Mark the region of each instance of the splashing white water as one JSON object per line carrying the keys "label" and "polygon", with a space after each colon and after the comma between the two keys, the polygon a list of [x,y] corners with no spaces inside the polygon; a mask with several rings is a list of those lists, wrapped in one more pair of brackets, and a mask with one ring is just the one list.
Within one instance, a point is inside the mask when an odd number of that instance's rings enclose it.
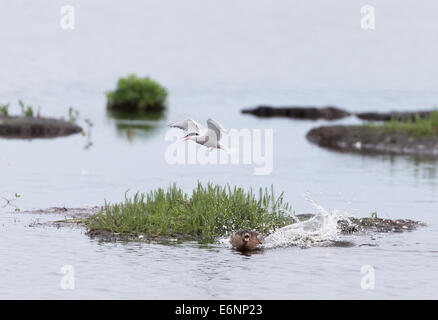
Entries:
{"label": "splashing white water", "polygon": [[262,247],[265,248],[270,248],[288,246],[311,247],[309,246],[318,245],[337,240],[340,231],[338,227],[338,222],[341,218],[345,219],[345,217],[336,210],[329,212],[320,205],[311,199],[306,194],[306,200],[317,210],[317,214],[309,219],[301,222],[295,215],[291,215],[297,222],[279,229],[266,237]]}

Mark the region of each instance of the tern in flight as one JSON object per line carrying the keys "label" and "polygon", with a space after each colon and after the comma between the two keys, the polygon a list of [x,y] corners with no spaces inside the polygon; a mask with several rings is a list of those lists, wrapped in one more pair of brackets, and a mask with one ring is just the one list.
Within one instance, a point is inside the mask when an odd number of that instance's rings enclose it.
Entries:
{"label": "tern in flight", "polygon": [[207,129],[194,120],[190,118],[186,118],[185,120],[178,121],[173,123],[168,126],[173,127],[181,129],[186,132],[186,136],[184,137],[184,141],[191,140],[208,148],[210,151],[214,149],[222,149],[227,151],[227,149],[220,141],[222,137],[222,133],[227,133],[223,126],[216,120],[212,119],[207,119]]}

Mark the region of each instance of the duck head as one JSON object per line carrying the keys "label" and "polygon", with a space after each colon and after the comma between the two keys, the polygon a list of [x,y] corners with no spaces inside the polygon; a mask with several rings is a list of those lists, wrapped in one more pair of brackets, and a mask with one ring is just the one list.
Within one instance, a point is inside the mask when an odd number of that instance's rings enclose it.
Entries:
{"label": "duck head", "polygon": [[258,246],[263,243],[263,238],[258,232],[254,231],[245,230],[241,230],[236,232],[232,235],[232,236],[230,240],[231,243],[234,248],[240,251],[249,251],[254,249]]}

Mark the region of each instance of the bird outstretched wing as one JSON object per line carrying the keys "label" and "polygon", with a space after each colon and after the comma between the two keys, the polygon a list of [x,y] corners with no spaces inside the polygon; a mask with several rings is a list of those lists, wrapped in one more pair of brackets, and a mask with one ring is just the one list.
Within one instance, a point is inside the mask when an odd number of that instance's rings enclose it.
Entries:
{"label": "bird outstretched wing", "polygon": [[172,127],[173,127],[181,129],[189,133],[192,132],[197,132],[199,133],[203,128],[199,123],[194,120],[190,118],[186,118],[186,119],[178,121],[175,122],[167,126]]}
{"label": "bird outstretched wing", "polygon": [[218,142],[221,138],[222,132],[227,133],[227,129],[226,131],[224,128],[217,120],[213,119],[208,119],[207,122],[208,128],[214,132],[215,132],[217,140]]}

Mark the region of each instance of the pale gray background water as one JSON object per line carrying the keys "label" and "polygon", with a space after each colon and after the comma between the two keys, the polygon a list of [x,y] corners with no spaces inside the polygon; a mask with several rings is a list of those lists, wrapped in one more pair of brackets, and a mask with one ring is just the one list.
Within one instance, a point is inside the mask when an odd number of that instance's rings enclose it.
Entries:
{"label": "pale gray background water", "polygon": [[[11,207],[0,210],[0,298],[244,298],[437,298],[438,184],[437,162],[420,162],[402,157],[370,157],[329,152],[307,142],[304,134],[312,127],[327,123],[278,119],[262,119],[240,114],[240,109],[261,104],[286,105],[291,104],[336,105],[354,111],[412,110],[432,107],[438,104],[436,83],[438,50],[436,13],[438,6],[435,1],[331,1],[169,1],[37,1],[1,1],[0,20],[0,103],[12,102],[14,112],[18,113],[17,100],[41,107],[42,115],[65,116],[70,105],[95,123],[92,133],[93,148],[84,150],[86,139],[80,135],[52,140],[21,141],[0,139],[0,196],[11,197],[17,192],[22,196],[16,203],[22,210],[55,206],[72,207],[103,204],[103,199],[119,201],[127,189],[144,191],[176,182],[188,191],[199,181],[253,187],[274,185],[277,191],[283,191],[297,213],[313,211],[304,198],[305,193],[328,209],[337,209],[355,216],[367,216],[375,210],[380,217],[417,219],[428,223],[428,227],[411,233],[357,238],[353,248],[281,248],[246,257],[220,246],[201,248],[196,244],[170,246],[151,244],[101,244],[88,238],[82,230],[27,227],[38,217],[11,213]],[[212,116],[229,128],[274,128],[275,147],[274,170],[270,176],[253,176],[253,166],[169,166],[164,160],[166,123],[188,116],[204,121]],[[117,132],[114,120],[106,117],[104,92],[113,88],[118,78],[130,72],[150,76],[164,84],[170,92],[168,113],[155,130],[130,142],[123,133]],[[360,9],[365,3],[376,6],[376,31],[365,31],[360,28]],[[68,32],[60,28],[60,6],[71,3],[76,9],[76,29]],[[361,265],[373,265],[376,270],[376,289],[367,291],[360,288]],[[60,290],[61,266],[74,265],[76,272],[76,290]],[[363,243],[375,243],[376,247],[358,246]],[[335,123],[352,123],[353,118]]]}

